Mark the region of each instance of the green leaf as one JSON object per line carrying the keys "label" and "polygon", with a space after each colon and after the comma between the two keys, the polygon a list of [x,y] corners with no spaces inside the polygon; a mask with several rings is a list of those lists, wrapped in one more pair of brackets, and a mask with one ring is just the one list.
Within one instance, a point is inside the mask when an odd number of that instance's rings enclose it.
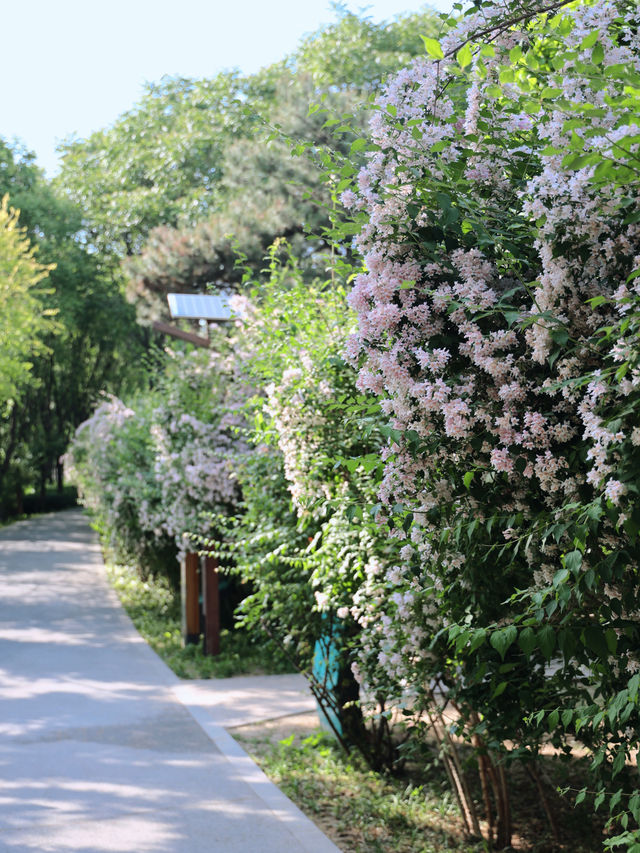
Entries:
{"label": "green leaf", "polygon": [[586,646],[595,653],[601,660],[606,660],[609,655],[609,650],[605,636],[605,631],[599,626],[594,625],[584,629],[583,633]]}
{"label": "green leaf", "polygon": [[469,471],[465,473],[463,478],[463,482],[466,489],[469,489],[475,474],[475,471]]}
{"label": "green leaf", "polygon": [[550,625],[546,625],[537,632],[537,638],[538,644],[545,658],[549,661],[555,648],[556,640],[556,634],[554,628]]}
{"label": "green leaf", "polygon": [[427,54],[431,57],[437,60],[441,60],[445,57],[439,42],[436,39],[422,35],[421,37],[424,43]]}
{"label": "green leaf", "polygon": [[567,568],[561,569],[556,572],[553,579],[553,587],[556,588],[561,585],[569,578],[570,574],[569,570]]}
{"label": "green leaf", "polygon": [[562,160],[562,165],[569,170],[578,170],[584,168],[584,167],[593,163],[597,155],[593,154],[576,155],[570,154]]}
{"label": "green leaf", "polygon": [[563,653],[565,660],[569,660],[572,656],[578,644],[578,640],[575,632],[568,628],[562,628],[557,635],[557,642],[558,646]]}
{"label": "green leaf", "polygon": [[472,60],[472,52],[469,44],[465,44],[456,54],[456,58],[459,65],[464,68],[471,64]]}
{"label": "green leaf", "polygon": [[472,652],[476,651],[483,643],[486,637],[486,630],[483,628],[479,628],[474,631],[473,636],[471,640],[469,651]]}
{"label": "green leaf", "polygon": [[567,709],[562,712],[561,718],[562,723],[565,728],[569,726],[573,718],[573,713],[574,713],[572,709]]}
{"label": "green leaf", "polygon": [[368,146],[368,140],[364,138],[358,138],[351,143],[350,150],[351,153],[357,152],[366,149]]}
{"label": "green leaf", "polygon": [[529,51],[525,56],[525,60],[528,67],[533,70],[537,70],[539,68],[540,64],[538,60],[533,51]]}
{"label": "green leaf", "polygon": [[[580,569],[582,562],[582,554],[580,550],[574,550],[564,555],[564,564],[567,570],[575,575],[577,575]],[[554,580],[554,586],[555,584],[555,578]]]}
{"label": "green leaf", "polygon": [[617,775],[622,770],[625,764],[626,754],[625,750],[622,746],[618,751],[613,762],[612,771],[613,776]]}
{"label": "green leaf", "polygon": [[508,626],[492,633],[490,639],[490,643],[498,652],[503,660],[506,652],[515,640],[517,636],[517,630],[515,626]]}
{"label": "green leaf", "polygon": [[598,306],[608,302],[607,298],[601,295],[585,300],[593,307],[598,307]]}
{"label": "green leaf", "polygon": [[502,681],[496,688],[493,693],[491,698],[494,699],[501,695],[506,689],[508,685],[508,681]]}
{"label": "green leaf", "polygon": [[595,29],[581,41],[580,50],[586,50],[592,48],[598,40],[600,33],[599,29]]}
{"label": "green leaf", "polygon": [[528,658],[537,645],[537,639],[534,630],[530,627],[525,627],[520,633],[518,639],[518,645]]}

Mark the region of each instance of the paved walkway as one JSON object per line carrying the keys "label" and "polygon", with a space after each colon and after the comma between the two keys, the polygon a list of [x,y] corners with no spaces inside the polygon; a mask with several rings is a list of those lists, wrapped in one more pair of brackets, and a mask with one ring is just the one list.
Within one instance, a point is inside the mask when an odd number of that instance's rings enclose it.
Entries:
{"label": "paved walkway", "polygon": [[105,579],[99,546],[80,511],[71,511],[18,523],[0,531],[0,851],[10,853],[101,853],[105,851],[136,853],[339,853],[337,849],[264,775],[222,727],[312,708],[296,675],[207,682],[181,682],[141,640]]}

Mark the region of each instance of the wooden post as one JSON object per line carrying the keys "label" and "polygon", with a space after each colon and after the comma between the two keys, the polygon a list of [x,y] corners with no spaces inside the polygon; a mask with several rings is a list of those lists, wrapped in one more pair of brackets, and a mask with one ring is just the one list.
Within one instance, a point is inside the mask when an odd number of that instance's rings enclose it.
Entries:
{"label": "wooden post", "polygon": [[206,348],[210,348],[210,342],[208,338],[202,337],[190,332],[186,332],[174,326],[159,321],[155,321],[152,325],[153,329],[155,330],[179,339],[185,340],[199,347]]}
{"label": "wooden post", "polygon": [[218,655],[220,651],[220,610],[218,565],[216,559],[210,556],[205,556],[203,560],[202,571],[203,605],[205,627],[204,631],[203,650],[205,655]]}
{"label": "wooden post", "polygon": [[188,552],[183,555],[181,562],[181,609],[182,635],[184,644],[194,644],[199,641],[200,629],[199,596],[199,580],[198,576],[199,562],[198,553]]}

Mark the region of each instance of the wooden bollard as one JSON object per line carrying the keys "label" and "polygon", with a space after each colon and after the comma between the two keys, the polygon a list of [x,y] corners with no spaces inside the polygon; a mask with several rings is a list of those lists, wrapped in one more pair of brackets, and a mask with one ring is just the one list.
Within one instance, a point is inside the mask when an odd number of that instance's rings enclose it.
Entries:
{"label": "wooden bollard", "polygon": [[205,655],[218,655],[220,651],[220,610],[218,564],[216,558],[209,556],[204,556],[202,566],[202,589],[204,620],[204,629],[203,650]]}
{"label": "wooden bollard", "polygon": [[181,559],[181,624],[183,641],[185,645],[198,643],[200,631],[199,582],[199,557],[197,553],[187,551]]}

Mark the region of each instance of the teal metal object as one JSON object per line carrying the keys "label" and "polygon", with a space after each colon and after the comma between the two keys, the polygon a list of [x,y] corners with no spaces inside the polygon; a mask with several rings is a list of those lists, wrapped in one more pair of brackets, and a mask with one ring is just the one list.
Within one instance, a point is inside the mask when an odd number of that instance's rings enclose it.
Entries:
{"label": "teal metal object", "polygon": [[327,694],[332,707],[325,707],[316,699],[319,717],[322,728],[331,734],[342,736],[343,732],[341,721],[336,711],[340,704],[337,691],[340,673],[339,668],[339,646],[335,635],[325,634],[315,642],[312,670],[313,676],[321,691]]}

